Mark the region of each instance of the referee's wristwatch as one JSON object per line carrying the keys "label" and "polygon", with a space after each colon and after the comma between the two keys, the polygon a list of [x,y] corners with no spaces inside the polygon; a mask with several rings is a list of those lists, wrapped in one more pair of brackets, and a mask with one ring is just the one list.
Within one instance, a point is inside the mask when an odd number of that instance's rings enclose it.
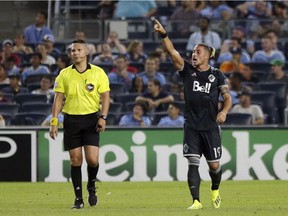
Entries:
{"label": "referee's wristwatch", "polygon": [[100,115],[99,118],[101,118],[106,121],[107,119],[107,115]]}

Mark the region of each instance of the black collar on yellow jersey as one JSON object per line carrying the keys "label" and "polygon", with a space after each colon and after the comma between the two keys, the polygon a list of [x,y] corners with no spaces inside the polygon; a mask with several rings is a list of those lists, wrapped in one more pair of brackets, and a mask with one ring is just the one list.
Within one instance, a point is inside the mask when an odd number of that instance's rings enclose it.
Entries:
{"label": "black collar on yellow jersey", "polygon": [[88,63],[86,68],[85,71],[81,72],[79,72],[74,64],[72,65],[72,69],[76,69],[79,73],[84,73],[86,70],[91,69],[91,65]]}

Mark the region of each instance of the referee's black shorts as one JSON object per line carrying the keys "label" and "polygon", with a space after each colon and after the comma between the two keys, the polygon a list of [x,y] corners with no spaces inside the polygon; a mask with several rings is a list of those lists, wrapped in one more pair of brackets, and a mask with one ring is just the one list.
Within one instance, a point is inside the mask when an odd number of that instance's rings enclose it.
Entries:
{"label": "referee's black shorts", "polygon": [[196,156],[201,157],[203,154],[208,162],[214,162],[219,161],[222,155],[221,135],[221,131],[220,127],[216,127],[206,131],[198,131],[186,125],[184,125],[184,131],[183,152],[183,156],[189,158],[187,157]]}
{"label": "referee's black shorts", "polygon": [[98,113],[91,113],[93,114],[81,115],[74,115],[64,114],[63,130],[64,132],[64,150],[69,150],[86,145],[100,146],[99,145],[99,132],[96,131],[96,129],[98,118]]}

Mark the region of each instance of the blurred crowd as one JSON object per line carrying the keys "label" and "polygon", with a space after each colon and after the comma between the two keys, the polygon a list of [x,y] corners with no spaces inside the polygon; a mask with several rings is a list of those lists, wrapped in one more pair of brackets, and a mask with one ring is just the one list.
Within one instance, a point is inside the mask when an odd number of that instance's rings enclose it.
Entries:
{"label": "blurred crowd", "polygon": [[[168,36],[173,39],[177,35],[187,39],[182,49],[178,50],[188,62],[191,57],[191,51],[196,44],[204,43],[217,49],[217,56],[210,62],[212,66],[217,67],[227,76],[233,100],[233,106],[230,113],[243,113],[251,115],[248,124],[258,125],[265,124],[283,124],[287,105],[288,66],[286,60],[288,56],[288,41],[284,41],[288,34],[287,9],[288,1],[196,1],[186,0],[178,1],[172,0],[162,1],[152,0],[127,2],[123,0],[115,1],[103,0],[97,2],[99,19],[136,19],[156,18],[167,27]],[[90,63],[97,65],[103,68],[107,74],[110,82],[111,92],[111,106],[108,124],[113,125],[146,127],[151,125],[165,127],[179,127],[184,125],[184,99],[182,81],[174,69],[172,63],[158,41],[154,43],[153,47],[146,48],[147,41],[139,39],[121,41],[116,31],[109,32],[105,40],[96,44],[91,42],[93,37],[88,38],[85,31],[81,30],[75,32],[75,39],[82,39],[88,42]],[[22,33],[17,33],[14,39],[2,38],[2,46],[0,56],[0,107],[2,126],[13,124],[24,124],[47,125],[50,115],[46,112],[39,121],[16,121],[15,116],[25,112],[20,108],[26,103],[36,103],[28,100],[20,103],[17,112],[12,114],[1,110],[5,104],[18,104],[17,96],[21,94],[30,95],[43,95],[47,97],[45,103],[52,104],[54,94],[52,89],[54,80],[61,70],[71,64],[69,44],[57,41],[51,29],[47,27],[47,15],[46,11],[39,11],[35,18],[35,22],[25,28]],[[219,96],[219,110],[223,99]],[[223,34],[223,29],[228,30],[228,34]]]}

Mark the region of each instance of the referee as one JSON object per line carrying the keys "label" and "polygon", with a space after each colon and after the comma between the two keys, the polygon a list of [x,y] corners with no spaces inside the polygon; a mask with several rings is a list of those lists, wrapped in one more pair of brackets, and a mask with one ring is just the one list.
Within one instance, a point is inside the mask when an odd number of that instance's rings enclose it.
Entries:
{"label": "referee", "polygon": [[[82,194],[82,178],[81,167],[83,159],[82,148],[84,148],[86,163],[87,161],[88,178],[87,189],[89,194],[88,201],[91,207],[97,204],[97,198],[95,186],[95,182],[99,167],[98,161],[99,155],[99,133],[105,130],[107,116],[109,108],[110,91],[108,78],[103,69],[88,63],[88,58],[89,54],[86,42],[82,40],[74,40],[71,46],[71,56],[74,64],[63,69],[56,78],[54,88],[55,93],[54,102],[52,108],[52,118],[50,122],[50,134],[51,138],[55,139],[58,132],[58,115],[61,110],[64,114],[64,121],[63,125],[64,135],[64,149],[69,151],[71,166],[71,175],[75,196],[75,201],[72,208],[79,209],[83,208],[84,204]],[[101,99],[101,111],[100,108],[100,97]]]}
{"label": "referee", "polygon": [[[201,209],[202,205],[200,201],[200,183],[201,181],[199,173],[200,158],[204,155],[209,167],[209,174],[211,178],[211,199],[213,208],[219,208],[221,203],[219,188],[221,182],[222,172],[220,161],[222,155],[221,136],[221,131],[219,125],[225,122],[227,113],[231,107],[231,98],[225,76],[220,70],[209,65],[209,60],[215,56],[215,49],[205,44],[198,44],[193,48],[190,62],[184,60],[181,56],[175,49],[164,28],[156,19],[153,31],[158,32],[162,39],[162,44],[172,60],[174,65],[182,79],[184,87],[185,109],[184,113],[185,117],[184,128],[183,151],[183,156],[187,158],[188,162],[188,168],[187,179],[190,192],[192,197],[193,203],[188,209],[193,210]],[[224,102],[223,108],[220,112],[218,109],[218,102],[219,94],[222,95]]]}

